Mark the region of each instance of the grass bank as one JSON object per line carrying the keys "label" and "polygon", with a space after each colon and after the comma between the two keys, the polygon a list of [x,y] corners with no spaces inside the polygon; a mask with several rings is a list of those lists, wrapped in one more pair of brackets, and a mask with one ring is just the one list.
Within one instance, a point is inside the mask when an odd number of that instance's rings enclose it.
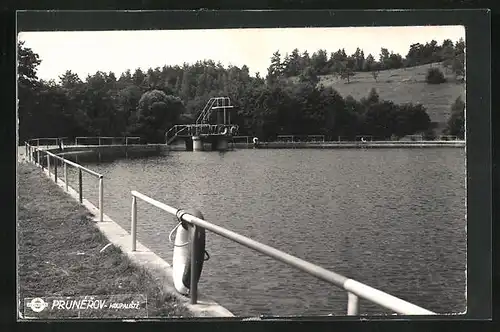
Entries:
{"label": "grass bank", "polygon": [[152,277],[143,269],[134,266],[120,249],[111,245],[101,252],[108,242],[104,235],[95,227],[88,211],[77,203],[43,174],[41,170],[29,164],[18,163],[18,284],[20,300],[29,297],[132,294],[143,294],[147,296],[149,318],[191,316],[188,310],[184,307],[170,294],[165,294]]}

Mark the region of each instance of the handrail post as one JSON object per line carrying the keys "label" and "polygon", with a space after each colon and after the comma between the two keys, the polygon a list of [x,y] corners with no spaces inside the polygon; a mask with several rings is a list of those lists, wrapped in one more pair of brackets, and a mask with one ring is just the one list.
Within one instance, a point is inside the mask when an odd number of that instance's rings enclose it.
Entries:
{"label": "handrail post", "polygon": [[356,295],[350,292],[347,292],[348,296],[348,303],[347,314],[350,316],[354,316],[359,315],[359,297]]}
{"label": "handrail post", "polygon": [[103,222],[103,178],[102,174],[99,178],[99,218],[100,222]]}
{"label": "handrail post", "polygon": [[37,156],[37,163],[39,167],[40,165],[40,152],[39,148],[36,148]]}
{"label": "handrail post", "polygon": [[83,198],[82,181],[82,170],[83,169],[79,168],[79,199],[80,203],[83,203]]}
{"label": "handrail post", "polygon": [[198,248],[196,237],[198,230],[196,225],[192,224],[190,225],[191,237],[190,235],[191,243],[191,250],[190,283],[190,287],[189,291],[190,297],[190,304],[197,304],[197,294],[198,296],[197,285],[198,281],[196,277],[197,265],[198,262],[201,258],[197,254]]}
{"label": "handrail post", "polygon": [[137,201],[136,196],[133,195],[132,198],[131,218],[131,231],[132,243],[131,245],[132,251],[136,251],[136,234],[137,214]]}
{"label": "handrail post", "polygon": [[49,177],[50,179],[50,154],[49,156],[48,152],[46,152],[47,156],[47,169]]}
{"label": "handrail post", "polygon": [[64,180],[66,189],[66,193],[68,190],[68,185],[67,168],[67,164],[64,159],[63,163],[64,161]]}
{"label": "handrail post", "polygon": [[58,160],[56,157],[54,160],[54,176],[55,182],[57,185],[57,166]]}

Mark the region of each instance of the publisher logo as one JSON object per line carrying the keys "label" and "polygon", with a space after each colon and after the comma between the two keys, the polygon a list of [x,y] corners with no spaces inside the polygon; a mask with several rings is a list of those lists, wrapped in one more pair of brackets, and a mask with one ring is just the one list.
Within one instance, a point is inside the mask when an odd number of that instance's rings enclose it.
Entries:
{"label": "publisher logo", "polygon": [[48,305],[43,299],[39,298],[35,298],[31,300],[27,305],[33,311],[38,313],[44,310]]}
{"label": "publisher logo", "polygon": [[42,318],[46,319],[57,318],[108,318],[112,317],[117,318],[129,318],[148,317],[147,300],[146,295],[140,294],[117,294],[115,295],[83,296],[74,296],[70,297],[58,296],[59,297],[27,298],[24,299],[24,312],[23,319],[31,319]]}

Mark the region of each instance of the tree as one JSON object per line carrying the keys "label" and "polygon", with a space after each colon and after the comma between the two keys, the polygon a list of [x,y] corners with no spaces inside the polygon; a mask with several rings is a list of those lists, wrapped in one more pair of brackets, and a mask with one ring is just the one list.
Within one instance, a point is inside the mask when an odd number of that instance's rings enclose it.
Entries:
{"label": "tree", "polygon": [[395,119],[396,119],[398,108],[393,102],[389,101],[383,101],[369,106],[365,114],[365,134],[371,135],[379,139],[388,139],[396,132],[397,128]]}
{"label": "tree", "polygon": [[283,71],[283,69],[281,61],[281,56],[279,51],[276,51],[271,58],[271,63],[269,67],[268,68],[268,73],[266,79],[269,84],[275,83],[280,76],[282,75]]}
{"label": "tree", "polygon": [[345,60],[345,64],[341,73],[341,78],[346,79],[347,79],[347,83],[350,83],[350,78],[354,76],[355,74],[356,59],[355,59],[352,57],[348,57],[346,61]]}
{"label": "tree", "polygon": [[390,63],[389,65],[390,59],[390,54],[387,48],[381,48],[381,52],[379,57],[379,61],[381,65],[382,68],[380,69],[390,69]]}
{"label": "tree", "polygon": [[143,71],[139,68],[137,68],[134,73],[132,77],[133,82],[135,85],[140,87],[143,88],[145,82],[146,76]]}
{"label": "tree", "polygon": [[368,107],[371,105],[376,104],[380,102],[380,97],[376,89],[374,88],[372,88],[369,93],[367,97],[368,98],[362,98],[361,103]]}
{"label": "tree", "polygon": [[297,76],[302,71],[301,64],[301,57],[297,48],[295,48],[292,52],[288,58],[287,64],[284,69],[285,75],[288,77]]}
{"label": "tree", "polygon": [[37,67],[41,64],[41,60],[39,59],[39,55],[33,52],[31,48],[24,47],[24,42],[20,41],[18,44],[18,77],[19,85],[24,88],[31,88],[35,86],[37,81]]}
{"label": "tree", "polygon": [[405,61],[408,67],[417,66],[424,63],[423,62],[424,50],[424,45],[420,44],[421,43],[417,43],[411,45],[409,50],[406,56],[406,60]]}
{"label": "tree", "polygon": [[442,59],[440,56],[442,49],[438,44],[436,40],[430,40],[432,41],[428,44],[429,52],[428,61],[432,66],[432,63],[438,62],[442,60]]}
{"label": "tree", "polygon": [[401,55],[394,53],[391,52],[391,53],[387,62],[388,64],[388,68],[393,69],[398,69],[403,67],[403,60],[401,56]]}
{"label": "tree", "polygon": [[372,71],[374,68],[375,60],[374,58],[370,53],[366,58],[363,64],[363,66],[362,70],[365,71]]}
{"label": "tree", "polygon": [[64,88],[68,90],[74,89],[76,87],[81,85],[82,83],[81,79],[79,78],[77,74],[72,72],[71,70],[67,70],[63,75],[59,77],[60,85]]}
{"label": "tree", "polygon": [[429,68],[427,72],[426,78],[426,82],[429,84],[440,84],[446,82],[446,80],[443,73],[442,72],[439,68]]}
{"label": "tree", "polygon": [[445,134],[456,136],[461,139],[464,139],[465,135],[465,104],[460,95],[455,101],[451,107],[451,115],[447,123],[447,126],[445,130]]}
{"label": "tree", "polygon": [[340,49],[339,50],[333,53],[332,52],[330,56],[329,63],[330,71],[338,75],[347,60],[347,56],[344,49]]}
{"label": "tree", "polygon": [[431,120],[424,107],[420,104],[414,105],[410,103],[406,103],[408,104],[399,105],[398,110],[396,114],[395,121],[396,121],[395,126],[394,134],[399,138],[417,133],[424,133],[430,129]]}
{"label": "tree", "polygon": [[455,57],[452,64],[452,70],[457,78],[466,76],[465,75],[465,45],[464,41],[461,37],[460,40],[456,43],[455,48]]}
{"label": "tree", "polygon": [[443,41],[441,49],[441,57],[443,61],[443,65],[446,70],[447,70],[451,69],[455,56],[455,50],[453,42],[449,39],[447,39]]}
{"label": "tree", "polygon": [[133,116],[131,131],[134,134],[139,135],[147,142],[163,142],[165,132],[177,122],[180,116],[184,111],[184,106],[180,98],[173,96],[166,95],[163,91],[155,90],[146,92],[142,95],[139,101],[136,112]]}
{"label": "tree", "polygon": [[319,82],[319,79],[315,72],[311,67],[307,67],[300,75],[299,77],[299,81],[303,83],[308,83],[314,86]]}
{"label": "tree", "polygon": [[380,70],[380,63],[376,62],[372,65],[372,73],[371,71],[372,76],[376,82],[378,82],[378,78]]}
{"label": "tree", "polygon": [[328,61],[327,54],[325,50],[320,49],[312,55],[311,60],[312,69],[314,70],[317,75],[323,75],[328,73]]}
{"label": "tree", "polygon": [[355,64],[354,65],[354,71],[362,71],[363,69],[364,63],[365,61],[364,52],[358,47],[354,53],[350,56],[354,59]]}
{"label": "tree", "polygon": [[17,51],[18,55],[18,103],[19,132],[19,139],[20,141],[35,137],[42,123],[39,121],[44,118],[42,115],[34,111],[37,97],[37,89],[40,85],[37,79],[37,67],[41,64],[38,54],[34,53],[33,50],[24,46],[24,42],[18,42],[18,47]]}
{"label": "tree", "polygon": [[299,62],[299,66],[298,70],[301,71],[310,66],[311,65],[311,61],[310,56],[307,50],[305,50],[302,54],[302,55]]}

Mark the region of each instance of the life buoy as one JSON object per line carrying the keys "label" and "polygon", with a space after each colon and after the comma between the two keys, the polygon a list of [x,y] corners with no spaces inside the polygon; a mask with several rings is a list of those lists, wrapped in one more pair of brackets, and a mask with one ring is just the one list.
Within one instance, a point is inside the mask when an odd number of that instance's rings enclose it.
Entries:
{"label": "life buoy", "polygon": [[220,132],[220,134],[224,135],[228,135],[227,134],[229,130],[227,127],[221,127]]}
{"label": "life buoy", "polygon": [[[199,281],[203,266],[205,250],[205,230],[200,227],[196,227],[196,234],[194,234],[194,239],[190,238],[193,232],[191,226],[183,222],[178,225],[174,245],[172,264],[174,287],[180,294],[187,295],[189,294],[191,275],[191,241],[197,241],[196,266],[195,277],[197,282]],[[187,213],[204,220],[204,218],[201,212],[196,210],[187,210],[179,213],[178,217],[179,221],[183,214]]]}
{"label": "life buoy", "polygon": [[236,135],[237,131],[237,130],[236,126],[232,126],[230,132],[231,130],[231,134],[233,135]]}
{"label": "life buoy", "polygon": [[256,144],[258,143],[258,138],[256,137],[253,138],[253,143]]}

